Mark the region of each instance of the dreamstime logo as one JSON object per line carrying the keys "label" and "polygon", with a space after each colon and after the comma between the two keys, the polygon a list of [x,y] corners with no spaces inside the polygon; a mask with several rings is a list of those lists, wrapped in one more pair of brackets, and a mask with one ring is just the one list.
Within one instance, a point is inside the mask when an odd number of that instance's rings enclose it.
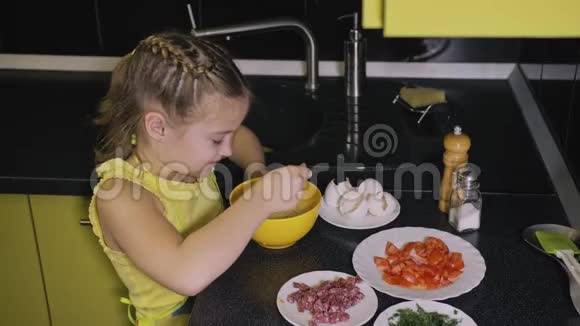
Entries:
{"label": "dreamstime logo", "polygon": [[[212,170],[203,172],[197,186],[184,186],[185,178],[191,175],[189,165],[179,162],[170,162],[159,168],[157,178],[146,177],[146,173],[152,174],[150,164],[145,162],[129,168],[127,162],[119,158],[93,170],[90,178],[92,190],[103,200],[109,200],[117,197],[125,187],[129,187],[133,199],[139,199],[146,188],[146,179],[155,183],[155,187],[164,197],[179,200],[189,200],[202,196],[210,200],[219,200],[222,193],[227,196],[239,183],[237,171],[230,171],[230,167],[221,163],[215,164]],[[381,162],[371,167],[359,162],[347,162],[342,154],[338,154],[334,163],[318,163],[309,167],[312,174],[309,181],[317,187],[326,186],[319,184],[319,178],[326,182],[330,175],[335,180],[374,178],[386,187],[392,189],[395,198],[400,199],[404,192],[413,192],[416,199],[420,199],[427,193],[432,193],[433,199],[438,200],[440,195],[441,173],[436,164],[425,162],[417,165],[412,163],[403,163],[397,166],[384,166]],[[263,164],[250,164],[243,172],[243,180],[249,179],[254,172],[271,173],[264,181],[258,189],[261,193],[246,192],[250,187],[244,189],[242,198],[249,199],[259,196],[265,201],[278,200],[295,200],[302,189],[295,189],[298,184],[281,163],[272,163],[267,166]],[[365,148],[370,156],[379,157],[396,151],[398,144],[397,133],[389,126],[380,123],[367,130],[365,134]],[[115,181],[104,187],[96,187],[104,178]],[[120,149],[116,157],[124,157]],[[314,195],[307,192],[302,195]],[[374,176],[369,175],[370,171]]]}
{"label": "dreamstime logo", "polygon": [[383,157],[388,154],[393,154],[396,150],[398,146],[398,138],[397,134],[393,128],[385,124],[375,124],[365,132],[363,140],[364,149],[367,154],[375,158]]}
{"label": "dreamstime logo", "polygon": [[421,199],[423,195],[423,191],[427,188],[429,188],[429,178],[431,178],[431,192],[434,200],[438,200],[440,197],[441,174],[437,166],[431,163],[423,163],[419,165],[416,165],[412,163],[403,163],[396,168],[394,175],[394,196],[401,199],[404,186],[403,186],[405,174],[409,177],[408,181],[412,181],[413,185],[411,190],[414,194],[415,199]]}
{"label": "dreamstime logo", "polygon": [[[90,185],[93,192],[102,200],[111,200],[117,198],[122,192],[125,187],[129,186],[131,198],[135,200],[141,199],[144,189],[151,191],[153,186],[164,199],[185,201],[202,196],[210,200],[217,200],[221,198],[220,190],[215,180],[215,175],[220,174],[225,182],[226,190],[231,189],[233,177],[227,166],[220,163],[215,164],[212,170],[204,171],[195,186],[188,186],[186,178],[191,175],[188,165],[181,162],[169,162],[161,166],[156,177],[145,176],[152,173],[150,162],[143,162],[136,164],[129,163],[122,158],[126,157],[124,149],[120,147],[115,150],[115,159],[109,161],[105,164],[96,166],[90,174]],[[106,187],[101,187],[108,180]]]}

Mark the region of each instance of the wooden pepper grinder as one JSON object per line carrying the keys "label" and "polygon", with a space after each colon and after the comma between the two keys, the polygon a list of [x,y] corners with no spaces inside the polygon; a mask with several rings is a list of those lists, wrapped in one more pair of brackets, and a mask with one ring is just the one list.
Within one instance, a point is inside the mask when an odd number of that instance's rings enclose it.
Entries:
{"label": "wooden pepper grinder", "polygon": [[448,213],[449,209],[449,202],[452,190],[451,185],[452,180],[451,179],[453,172],[458,165],[468,162],[468,155],[467,153],[471,145],[470,137],[463,133],[460,126],[455,126],[453,132],[448,133],[444,138],[444,145],[445,151],[443,155],[443,160],[445,167],[440,186],[440,191],[439,208],[441,212]]}

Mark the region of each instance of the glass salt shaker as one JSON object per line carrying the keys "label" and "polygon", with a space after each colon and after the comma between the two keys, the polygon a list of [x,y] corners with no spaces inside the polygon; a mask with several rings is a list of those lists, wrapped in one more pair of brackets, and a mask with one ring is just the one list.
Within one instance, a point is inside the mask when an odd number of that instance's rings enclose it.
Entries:
{"label": "glass salt shaker", "polygon": [[482,198],[479,189],[479,183],[478,178],[480,174],[479,167],[471,163],[467,163],[458,166],[455,170],[452,176],[452,192],[450,200],[449,219],[449,223],[460,233],[472,231],[479,229],[480,225],[482,202]]}

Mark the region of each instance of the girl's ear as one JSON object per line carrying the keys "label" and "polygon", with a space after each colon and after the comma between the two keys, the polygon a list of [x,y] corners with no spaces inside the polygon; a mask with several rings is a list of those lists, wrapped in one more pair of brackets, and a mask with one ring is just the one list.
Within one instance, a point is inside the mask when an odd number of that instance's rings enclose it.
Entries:
{"label": "girl's ear", "polygon": [[167,126],[167,122],[166,117],[162,114],[158,112],[151,111],[144,114],[144,122],[146,131],[151,138],[160,142],[163,142],[164,138],[165,138]]}

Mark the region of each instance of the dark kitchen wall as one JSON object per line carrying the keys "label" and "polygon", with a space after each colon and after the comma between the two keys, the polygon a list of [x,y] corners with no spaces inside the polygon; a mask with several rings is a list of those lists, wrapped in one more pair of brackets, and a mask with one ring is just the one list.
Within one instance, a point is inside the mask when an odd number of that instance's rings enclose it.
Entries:
{"label": "dark kitchen wall", "polygon": [[[147,1],[77,0],[73,1],[6,1],[0,8],[0,52],[17,53],[119,56],[131,51],[138,41],[153,32],[172,29],[188,32],[191,27],[186,7],[189,2],[192,6],[198,26],[202,28],[274,17],[292,17],[302,20],[311,27],[319,44],[321,60],[343,60],[342,45],[351,23],[348,19],[339,21],[338,16],[354,12],[360,12],[360,0],[295,0],[279,1],[257,0],[205,0]],[[580,48],[575,40],[476,39],[458,39],[383,38],[380,30],[364,30],[368,43],[368,60],[399,61],[490,62],[571,62]],[[226,46],[237,58],[302,59],[305,51],[301,38],[293,32],[280,31],[253,35],[238,36],[226,41],[220,38],[216,40]],[[542,52],[547,48],[552,49],[547,53]],[[434,20],[428,24],[438,23]]]}
{"label": "dark kitchen wall", "polygon": [[50,54],[88,55],[101,53],[97,32],[96,15],[95,8],[92,0],[81,0],[77,1],[3,1],[0,5],[0,51],[5,53]]}
{"label": "dark kitchen wall", "polygon": [[[343,60],[342,45],[350,26],[350,20],[338,20],[338,16],[360,11],[361,0],[288,0],[284,1],[258,0],[201,0],[147,1],[77,0],[73,1],[4,1],[0,8],[0,52],[6,53],[119,56],[129,53],[139,40],[154,32],[165,30],[189,31],[191,26],[186,7],[189,2],[192,6],[198,27],[202,28],[276,17],[291,17],[304,21],[312,30],[318,42],[321,60]],[[457,38],[453,39],[383,38],[380,30],[364,30],[368,43],[367,60],[387,61],[474,62],[516,62],[536,65],[543,72],[543,68],[553,64],[566,65],[568,75],[576,75],[580,56],[580,39],[489,39]],[[529,79],[535,94],[543,108],[557,140],[576,174],[580,175],[580,111],[580,85],[572,78],[553,78],[548,74],[541,73]],[[218,38],[214,40],[227,47],[235,58],[303,60],[305,51],[302,39],[295,32],[279,31],[234,37],[229,40]],[[435,18],[425,24],[437,24]]]}

